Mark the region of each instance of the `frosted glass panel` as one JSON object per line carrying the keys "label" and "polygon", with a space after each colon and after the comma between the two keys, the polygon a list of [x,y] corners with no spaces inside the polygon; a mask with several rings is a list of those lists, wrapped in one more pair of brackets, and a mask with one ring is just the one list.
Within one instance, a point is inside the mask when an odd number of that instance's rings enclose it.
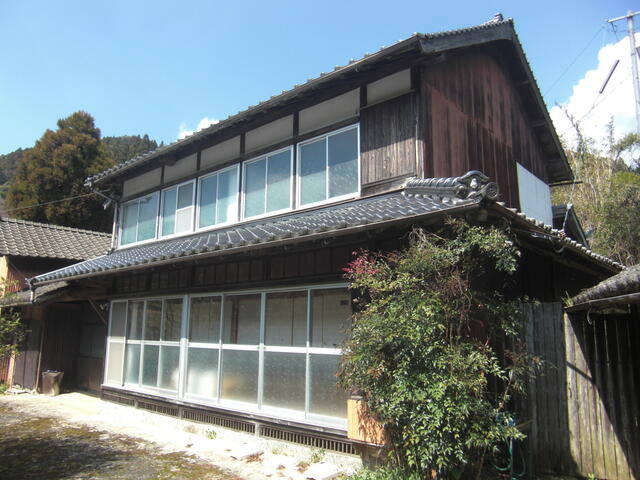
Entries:
{"label": "frosted glass panel", "polygon": [[163,192],[162,224],[162,230],[161,232],[162,236],[174,234],[176,202],[176,189],[175,188]]}
{"label": "frosted glass panel", "polygon": [[257,345],[259,341],[260,309],[260,295],[243,295],[241,296],[231,296],[225,297],[224,316],[224,324],[223,343],[236,344]]}
{"label": "frosted glass panel", "polygon": [[199,214],[199,227],[205,227],[214,225],[216,222],[215,215],[217,191],[217,176],[211,176],[201,181],[200,185]]}
{"label": "frosted glass panel", "polygon": [[329,197],[340,196],[356,192],[358,188],[358,136],[357,129],[353,129],[328,137]]}
{"label": "frosted glass panel", "polygon": [[192,205],[193,191],[193,183],[189,183],[179,186],[178,188],[177,209],[185,208]]}
{"label": "frosted glass panel", "polygon": [[155,194],[140,200],[140,204],[138,216],[138,223],[137,240],[141,241],[155,238],[156,234],[157,207],[158,205],[158,195]]}
{"label": "frosted glass panel", "polygon": [[175,233],[181,233],[189,231],[192,229],[193,207],[177,211],[175,217]]}
{"label": "frosted glass panel", "polygon": [[257,404],[258,368],[258,351],[241,351],[223,350],[223,356],[221,398],[227,400],[231,400]]}
{"label": "frosted glass panel", "polygon": [[300,203],[303,205],[324,200],[326,199],[326,141],[323,139],[318,141],[300,146]]}
{"label": "frosted glass panel", "polygon": [[140,344],[126,344],[125,367],[125,383],[136,384],[136,386],[139,382],[140,354]]}
{"label": "frosted glass panel", "polygon": [[127,302],[117,302],[111,304],[112,311],[111,316],[111,324],[110,333],[111,339],[116,339],[123,340],[125,333],[126,316]]}
{"label": "frosted glass panel", "polygon": [[203,297],[201,298],[193,298],[191,301],[189,325],[189,338],[190,342],[210,343],[219,343],[220,327],[221,301],[220,297]]}
{"label": "frosted glass panel", "polygon": [[144,301],[131,301],[128,305],[127,332],[127,339],[132,340],[141,340],[144,306]]}
{"label": "frosted glass panel", "polygon": [[120,242],[123,245],[135,242],[137,234],[138,206],[138,202],[134,202],[124,206],[123,210],[122,235]]}
{"label": "frosted glass panel", "polygon": [[294,353],[264,352],[264,380],[263,403],[268,406],[296,410],[304,411],[305,403],[305,383],[306,355]]}
{"label": "frosted glass panel", "polygon": [[217,349],[189,348],[187,374],[187,393],[210,398],[217,398],[217,393],[218,358],[219,350]]}
{"label": "frosted glass panel", "polygon": [[146,314],[144,334],[144,339],[149,340],[156,341],[160,340],[161,317],[162,313],[162,301],[158,300],[148,301]]}
{"label": "frosted glass panel", "polygon": [[244,216],[249,217],[259,215],[265,213],[265,178],[266,158],[258,161],[246,164],[245,171],[245,197]]}
{"label": "frosted glass panel", "polygon": [[182,299],[171,299],[165,301],[165,312],[163,336],[162,339],[166,341],[179,341],[181,337],[182,311]]}
{"label": "frosted glass panel", "polygon": [[310,355],[310,401],[309,412],[313,414],[342,418],[346,418],[347,410],[347,392],[338,387],[336,374],[339,368],[340,357],[332,355]]}
{"label": "frosted glass panel", "polygon": [[157,387],[158,361],[159,351],[159,347],[155,345],[145,345],[143,351],[142,374],[142,384],[146,386]]}
{"label": "frosted glass panel", "polygon": [[123,366],[124,344],[110,342],[109,345],[107,372],[106,383],[117,385],[122,385],[123,381]]}
{"label": "frosted glass panel", "polygon": [[267,173],[267,204],[266,211],[271,212],[288,208],[290,207],[291,185],[291,151],[285,151],[268,158]]}
{"label": "frosted glass panel", "polygon": [[[161,346],[160,357],[160,372],[159,387],[165,389],[174,391],[178,389],[179,371],[179,355],[180,349],[179,347],[165,346]],[[145,349],[150,347],[146,346]]]}
{"label": "frosted glass panel", "polygon": [[338,348],[344,339],[346,330],[349,328],[351,319],[351,300],[349,290],[341,288],[312,291],[312,333],[311,346],[316,347]]}
{"label": "frosted glass panel", "polygon": [[218,189],[217,212],[217,216],[216,223],[232,222],[237,220],[238,212],[237,202],[238,194],[238,173],[236,168],[218,174]]}
{"label": "frosted glass panel", "polygon": [[266,308],[265,345],[280,346],[305,346],[307,334],[307,291],[301,292],[271,293],[267,295]]}

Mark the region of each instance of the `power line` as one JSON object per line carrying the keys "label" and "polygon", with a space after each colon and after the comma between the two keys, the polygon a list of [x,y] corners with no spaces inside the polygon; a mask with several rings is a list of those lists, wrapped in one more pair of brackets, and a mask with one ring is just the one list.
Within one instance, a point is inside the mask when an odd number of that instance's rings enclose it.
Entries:
{"label": "power line", "polygon": [[597,37],[599,34],[605,27],[601,26],[595,33],[592,38],[588,41],[586,45],[578,54],[574,59],[564,70],[548,89],[546,91],[544,94],[546,96],[557,84],[560,80],[570,69],[584,53],[589,47]]}
{"label": "power line", "polygon": [[21,207],[16,208],[8,210],[5,210],[5,213],[32,208],[43,206],[51,204],[63,202],[92,195],[95,193],[91,192],[85,194],[69,197],[57,200],[42,203]]}

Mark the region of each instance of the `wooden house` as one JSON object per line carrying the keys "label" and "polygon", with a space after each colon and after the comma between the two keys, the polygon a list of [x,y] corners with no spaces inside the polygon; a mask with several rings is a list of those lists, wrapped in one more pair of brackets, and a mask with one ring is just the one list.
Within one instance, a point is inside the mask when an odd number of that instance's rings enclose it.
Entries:
{"label": "wooden house", "polygon": [[437,225],[448,215],[507,225],[517,234],[523,253],[519,282],[521,291],[549,305],[620,270],[621,266],[595,253],[554,228],[549,186],[573,177],[511,21],[498,18],[480,26],[435,34],[418,34],[289,89],[184,139],[139,156],[87,179],[88,187],[106,192],[117,203],[111,251],[105,255],[32,278],[33,289],[63,281],[77,290],[79,297],[108,302],[110,323],[102,398],[153,411],[352,454],[364,441],[347,437],[347,394],[335,386],[341,343],[351,315],[351,296],[341,275],[354,249],[387,250],[399,248],[413,226]]}
{"label": "wooden house", "polygon": [[32,293],[28,288],[27,279],[43,273],[101,255],[108,251],[111,239],[109,234],[48,224],[5,218],[0,220],[0,274],[4,296],[0,305],[19,309],[21,317],[29,331],[23,351],[15,357],[0,359],[0,381],[10,385],[18,385],[27,389],[38,389],[40,372],[50,368],[66,371],[65,387],[98,390],[100,386],[106,334],[106,326],[87,300],[64,303],[58,301],[65,290],[67,282],[59,282],[41,287]]}

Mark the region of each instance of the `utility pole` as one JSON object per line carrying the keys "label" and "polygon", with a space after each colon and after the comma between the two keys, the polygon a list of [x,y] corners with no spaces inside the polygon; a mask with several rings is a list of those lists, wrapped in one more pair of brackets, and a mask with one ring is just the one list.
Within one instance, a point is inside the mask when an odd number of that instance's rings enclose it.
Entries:
{"label": "utility pole", "polygon": [[640,14],[640,11],[635,12],[629,11],[626,15],[611,19],[606,21],[609,23],[613,23],[627,18],[627,24],[630,43],[630,49],[634,91],[635,101],[636,125],[636,133],[640,133],[640,86],[638,74],[637,56],[638,54],[636,50],[634,24],[634,16]]}

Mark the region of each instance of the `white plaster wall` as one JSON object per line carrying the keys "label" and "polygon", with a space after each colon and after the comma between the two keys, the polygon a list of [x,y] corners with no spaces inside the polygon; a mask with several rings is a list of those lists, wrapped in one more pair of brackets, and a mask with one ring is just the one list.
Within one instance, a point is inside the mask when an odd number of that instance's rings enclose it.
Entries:
{"label": "white plaster wall", "polygon": [[383,78],[367,85],[367,103],[369,104],[379,102],[386,99],[394,97],[407,92],[411,89],[411,73],[410,69],[406,69]]}
{"label": "white plaster wall", "polygon": [[547,225],[553,225],[553,219],[550,187],[517,162],[517,171],[520,207],[521,211],[527,215],[541,221]]}
{"label": "white plaster wall", "polygon": [[246,133],[245,140],[245,150],[248,152],[271,145],[280,141],[293,137],[293,115],[288,116],[274,121],[250,131]]}
{"label": "white plaster wall", "polygon": [[158,168],[124,181],[123,186],[123,196],[125,197],[159,186],[161,179],[161,168]]}
{"label": "white plaster wall", "polygon": [[217,164],[220,164],[236,158],[240,155],[240,136],[237,136],[201,151],[201,168],[207,168]]}
{"label": "white plaster wall", "polygon": [[164,183],[169,182],[186,176],[196,172],[197,166],[197,154],[193,154],[179,160],[173,165],[169,165],[165,166],[164,179]]}
{"label": "white plaster wall", "polygon": [[305,133],[339,121],[356,116],[359,111],[360,100],[359,95],[359,88],[300,111],[299,116],[299,129],[300,133]]}

